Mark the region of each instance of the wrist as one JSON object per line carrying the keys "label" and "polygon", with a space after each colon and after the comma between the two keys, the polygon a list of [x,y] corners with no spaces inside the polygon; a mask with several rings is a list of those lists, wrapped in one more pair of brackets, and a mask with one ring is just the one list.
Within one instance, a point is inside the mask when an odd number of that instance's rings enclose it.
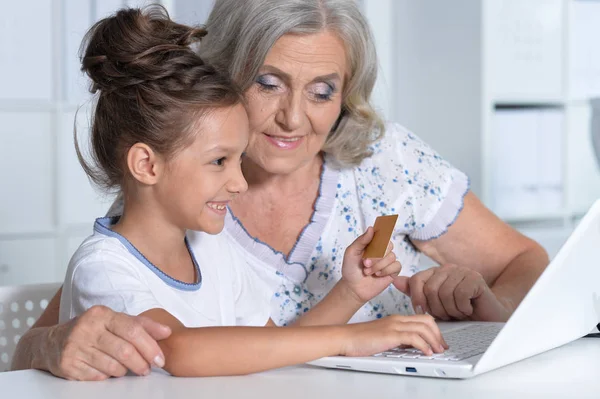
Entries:
{"label": "wrist", "polygon": [[334,288],[343,303],[353,307],[357,310],[363,306],[367,301],[363,299],[355,292],[350,284],[343,277],[338,282]]}
{"label": "wrist", "polygon": [[513,304],[512,299],[495,292],[492,288],[489,288],[489,301],[491,309],[493,309],[492,313],[486,321],[495,321],[506,322],[510,317],[516,308]]}
{"label": "wrist", "polygon": [[31,354],[31,361],[30,368],[35,369],[50,371],[50,366],[48,363],[48,355],[54,352],[53,346],[54,334],[53,335],[56,325],[51,327],[40,327],[41,331],[35,336],[30,348]]}
{"label": "wrist", "polygon": [[342,325],[334,326],[334,331],[331,332],[332,341],[335,351],[331,356],[344,356],[347,352],[348,347],[351,342],[350,325],[346,324],[347,325]]}

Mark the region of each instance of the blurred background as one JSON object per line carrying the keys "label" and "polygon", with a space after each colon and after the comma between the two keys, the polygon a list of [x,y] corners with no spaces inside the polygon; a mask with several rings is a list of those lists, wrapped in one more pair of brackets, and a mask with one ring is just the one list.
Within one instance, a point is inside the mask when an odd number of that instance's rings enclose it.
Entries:
{"label": "blurred background", "polygon": [[[471,178],[472,190],[502,219],[539,241],[553,256],[586,210],[600,195],[600,175],[592,138],[600,106],[594,99],[600,92],[600,0],[365,0],[358,2],[370,22],[379,52],[380,75],[375,92],[375,104],[385,118],[405,125]],[[0,285],[24,284],[62,281],[70,256],[85,237],[91,233],[93,220],[105,213],[113,199],[94,191],[78,164],[73,145],[74,114],[81,106],[76,123],[81,141],[85,139],[89,101],[86,81],[79,70],[78,49],[84,33],[92,23],[125,5],[136,6],[151,2],[124,0],[31,0],[26,2],[4,1],[0,24]],[[161,2],[177,21],[194,24],[205,22],[213,0],[165,0]]]}

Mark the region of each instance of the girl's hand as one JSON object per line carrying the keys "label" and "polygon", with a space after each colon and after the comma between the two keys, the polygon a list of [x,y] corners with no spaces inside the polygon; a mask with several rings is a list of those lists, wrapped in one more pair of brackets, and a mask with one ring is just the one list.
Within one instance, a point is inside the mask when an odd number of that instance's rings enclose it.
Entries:
{"label": "girl's hand", "polygon": [[372,241],[374,234],[373,227],[369,227],[365,233],[357,238],[345,251],[342,269],[342,278],[340,283],[348,285],[347,286],[360,302],[366,302],[379,294],[391,284],[393,283],[401,269],[401,265],[396,259],[393,249],[393,243],[389,243],[386,254],[383,258],[375,259],[363,259],[362,257],[366,247]]}
{"label": "girl's hand", "polygon": [[368,356],[401,346],[409,346],[420,350],[426,355],[430,356],[434,353],[441,353],[449,348],[432,316],[427,315],[405,316],[393,315],[370,322],[346,325],[341,356]]}

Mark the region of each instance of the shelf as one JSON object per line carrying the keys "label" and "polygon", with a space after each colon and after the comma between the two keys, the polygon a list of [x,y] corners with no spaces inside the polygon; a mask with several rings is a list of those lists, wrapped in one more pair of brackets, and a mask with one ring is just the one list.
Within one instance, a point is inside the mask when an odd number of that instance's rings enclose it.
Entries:
{"label": "shelf", "polygon": [[495,109],[508,109],[527,108],[531,108],[533,109],[538,108],[562,108],[566,105],[564,101],[549,102],[539,101],[535,101],[494,101],[493,103]]}

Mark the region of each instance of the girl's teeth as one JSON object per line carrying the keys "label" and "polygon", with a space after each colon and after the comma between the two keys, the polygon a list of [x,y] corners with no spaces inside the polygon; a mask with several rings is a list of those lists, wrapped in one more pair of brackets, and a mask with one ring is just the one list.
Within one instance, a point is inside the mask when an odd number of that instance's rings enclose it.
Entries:
{"label": "girl's teeth", "polygon": [[221,210],[223,210],[227,207],[224,205],[210,204],[206,204],[210,207],[214,209]]}

